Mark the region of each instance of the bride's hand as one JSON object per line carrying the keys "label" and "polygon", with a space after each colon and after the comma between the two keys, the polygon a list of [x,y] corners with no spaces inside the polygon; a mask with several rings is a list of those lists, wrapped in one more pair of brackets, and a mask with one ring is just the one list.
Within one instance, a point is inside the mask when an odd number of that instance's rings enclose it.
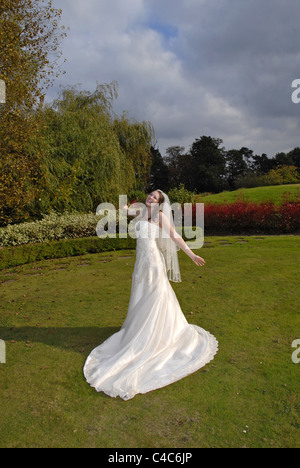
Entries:
{"label": "bride's hand", "polygon": [[198,256],[195,254],[193,254],[192,259],[194,263],[198,266],[204,266],[206,262],[205,261],[202,257]]}
{"label": "bride's hand", "polygon": [[127,210],[127,212],[130,208],[134,207],[133,208],[135,207],[137,203],[135,199],[134,201],[133,201],[128,204],[128,203],[124,206],[122,208],[123,210]]}

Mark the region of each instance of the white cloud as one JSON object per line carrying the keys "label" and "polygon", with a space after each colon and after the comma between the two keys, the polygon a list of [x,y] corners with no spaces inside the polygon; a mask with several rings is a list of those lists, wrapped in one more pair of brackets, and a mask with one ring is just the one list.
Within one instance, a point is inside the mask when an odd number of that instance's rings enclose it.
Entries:
{"label": "white cloud", "polygon": [[258,153],[266,152],[270,156],[300,145],[299,138],[300,105],[293,104],[291,100],[291,82],[300,76],[298,44],[300,37],[297,21],[297,0],[251,0],[184,0],[85,0],[54,0],[54,6],[63,10],[63,24],[71,28],[63,45],[63,55],[67,58],[66,75],[58,79],[54,88],[49,95],[49,99],[56,96],[59,84],[68,85],[82,83],[82,89],[94,90],[97,82],[106,83],[116,80],[119,84],[119,98],[115,107],[117,113],[127,110],[134,119],[151,121],[155,129],[159,147],[163,155],[167,146],[178,145],[189,147],[195,139],[204,134],[222,138],[227,149],[247,146]]}

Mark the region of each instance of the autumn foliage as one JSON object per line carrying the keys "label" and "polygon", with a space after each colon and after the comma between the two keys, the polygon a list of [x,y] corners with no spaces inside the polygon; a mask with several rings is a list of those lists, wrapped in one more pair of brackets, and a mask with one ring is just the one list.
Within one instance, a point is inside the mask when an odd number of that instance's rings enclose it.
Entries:
{"label": "autumn foliage", "polygon": [[[36,195],[35,183],[39,176],[39,152],[32,153],[30,146],[31,138],[38,132],[38,109],[43,100],[45,91],[59,71],[58,61],[60,56],[59,49],[59,41],[65,34],[63,27],[59,26],[61,11],[53,8],[51,1],[35,0],[0,0],[0,78],[6,82],[6,104],[0,106],[0,223],[7,222],[16,222],[24,217],[23,208],[30,203]],[[51,53],[51,64],[49,57]]]}

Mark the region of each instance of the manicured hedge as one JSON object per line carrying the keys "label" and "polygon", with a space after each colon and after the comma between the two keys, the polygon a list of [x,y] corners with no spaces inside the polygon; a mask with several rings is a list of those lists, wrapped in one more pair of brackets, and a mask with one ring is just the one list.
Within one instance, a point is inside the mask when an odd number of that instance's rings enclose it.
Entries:
{"label": "manicured hedge", "polygon": [[36,244],[28,244],[20,246],[8,247],[0,249],[0,270],[7,268],[45,259],[60,258],[96,253],[119,250],[134,249],[136,245],[136,240],[129,237],[126,239],[109,239],[109,238],[102,240],[95,236],[93,237],[78,239],[70,239],[58,241],[54,241]]}
{"label": "manicured hedge", "polygon": [[100,239],[97,236],[78,239],[70,239],[33,244],[29,244],[17,246],[7,247],[0,249],[0,270],[29,263],[46,259],[63,258],[76,256],[90,254],[121,250],[131,250],[136,248],[136,240],[129,236],[125,239],[119,238],[112,238]]}

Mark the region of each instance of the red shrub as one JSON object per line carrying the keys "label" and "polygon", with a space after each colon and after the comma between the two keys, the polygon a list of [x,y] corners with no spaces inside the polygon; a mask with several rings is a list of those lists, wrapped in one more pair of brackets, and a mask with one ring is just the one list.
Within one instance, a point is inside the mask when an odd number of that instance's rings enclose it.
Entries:
{"label": "red shrub", "polygon": [[[300,231],[300,202],[285,202],[281,205],[277,206],[270,202],[260,203],[255,203],[244,201],[238,201],[234,203],[212,204],[205,204],[204,209],[204,228],[205,232],[216,233],[254,233],[267,233],[272,234],[295,233]],[[196,206],[192,205],[193,220],[193,224],[196,225]]]}

